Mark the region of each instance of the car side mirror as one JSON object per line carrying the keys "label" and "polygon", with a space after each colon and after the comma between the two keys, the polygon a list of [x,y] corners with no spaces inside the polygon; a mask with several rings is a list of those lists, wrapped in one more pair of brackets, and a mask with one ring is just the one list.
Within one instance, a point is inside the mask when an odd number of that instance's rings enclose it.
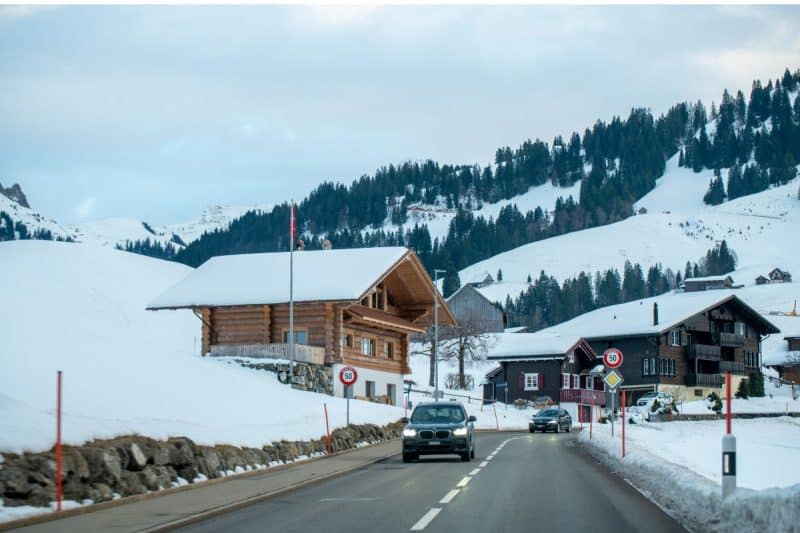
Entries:
{"label": "car side mirror", "polygon": [[468,422],[474,422],[478,419],[473,415],[470,415],[468,418]]}
{"label": "car side mirror", "polygon": [[408,424],[409,421],[407,417],[403,417],[400,419],[400,423],[407,424]]}

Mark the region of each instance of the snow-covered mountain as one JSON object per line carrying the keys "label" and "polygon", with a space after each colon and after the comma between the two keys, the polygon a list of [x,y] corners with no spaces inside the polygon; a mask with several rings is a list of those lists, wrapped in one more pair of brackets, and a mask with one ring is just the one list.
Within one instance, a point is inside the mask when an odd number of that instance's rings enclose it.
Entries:
{"label": "snow-covered mountain", "polygon": [[621,272],[626,261],[640,264],[644,268],[659,263],[674,270],[682,270],[687,260],[697,261],[724,238],[738,256],[738,266],[732,277],[738,283],[753,285],[757,276],[766,274],[775,267],[800,273],[800,257],[793,251],[800,239],[800,200],[798,196],[799,177],[785,185],[733,200],[714,207],[703,204],[702,197],[714,172],[708,171],[696,174],[689,169],[678,167],[676,156],[668,162],[666,171],[653,190],[636,203],[636,211],[644,208],[645,212],[613,224],[567,234],[521,246],[472,265],[458,272],[460,280],[467,280],[486,272],[495,273],[502,269],[503,282],[491,285],[492,295],[502,303],[509,294],[513,299],[526,287],[529,274],[535,279],[541,270],[561,281],[583,271],[590,274],[614,267]]}
{"label": "snow-covered mountain", "polygon": [[[0,212],[5,213],[7,218],[0,216],[0,237],[9,221],[14,229],[14,237],[7,240],[21,239],[23,230],[30,236],[38,235],[42,238],[92,243],[114,247],[145,240],[165,246],[170,245],[179,250],[198,238],[204,233],[225,228],[234,220],[251,211],[264,211],[272,208],[271,204],[260,204],[249,206],[216,205],[206,208],[197,220],[163,226],[152,225],[144,221],[126,218],[111,218],[88,221],[73,225],[63,225],[43,215],[27,205],[24,194],[20,188],[13,189],[14,194],[0,194]],[[26,229],[21,229],[18,224]]]}

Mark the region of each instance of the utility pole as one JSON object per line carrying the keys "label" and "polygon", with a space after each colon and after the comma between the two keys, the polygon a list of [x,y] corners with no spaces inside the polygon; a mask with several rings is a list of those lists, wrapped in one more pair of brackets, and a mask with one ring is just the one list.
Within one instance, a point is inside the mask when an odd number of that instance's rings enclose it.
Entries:
{"label": "utility pole", "polygon": [[434,367],[434,376],[435,388],[434,393],[435,399],[438,403],[439,395],[438,362],[438,347],[439,343],[438,334],[438,295],[439,293],[437,284],[439,272],[444,273],[446,270],[434,269],[434,343],[433,347]]}
{"label": "utility pole", "polygon": [[294,202],[292,198],[291,203],[290,232],[290,273],[289,296],[289,331],[288,335],[289,339],[290,363],[290,387],[294,380],[295,352],[294,317],[293,286],[293,256],[296,225]]}

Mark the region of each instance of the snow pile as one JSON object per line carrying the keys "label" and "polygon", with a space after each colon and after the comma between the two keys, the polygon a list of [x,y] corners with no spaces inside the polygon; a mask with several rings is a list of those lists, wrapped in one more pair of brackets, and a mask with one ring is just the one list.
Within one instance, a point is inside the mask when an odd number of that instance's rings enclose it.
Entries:
{"label": "snow pile", "polygon": [[[282,438],[294,440],[317,438],[325,432],[323,404],[327,403],[332,428],[345,426],[346,400],[325,395],[293,390],[277,382],[276,374],[228,365],[199,355],[200,321],[189,311],[145,311],[147,302],[191,272],[186,266],[88,244],[75,244],[44,241],[13,241],[0,243],[0,392],[0,452],[41,451],[53,446],[55,434],[55,387],[57,370],[64,370],[64,441],[76,445],[94,439],[136,433],[159,439],[182,435],[206,445],[224,443],[257,447]],[[402,418],[404,409],[354,400],[351,404],[351,422],[383,424]]]}
{"label": "snow pile", "polygon": [[621,459],[621,431],[618,423],[612,439],[609,424],[594,424],[591,440],[588,431],[581,432],[577,439],[600,459],[686,526],[693,529],[719,531],[795,531],[800,521],[800,472],[786,467],[795,461],[800,449],[796,439],[800,432],[800,421],[788,418],[772,419],[735,420],[733,428],[737,441],[738,491],[733,499],[721,502],[721,439],[724,432],[724,421],[702,422],[678,422],[627,426],[626,457]]}

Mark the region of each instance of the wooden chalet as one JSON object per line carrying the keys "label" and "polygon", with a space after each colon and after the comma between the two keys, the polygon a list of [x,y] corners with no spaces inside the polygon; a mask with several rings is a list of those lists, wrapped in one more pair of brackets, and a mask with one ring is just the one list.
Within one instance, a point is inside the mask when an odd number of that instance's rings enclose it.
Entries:
{"label": "wooden chalet", "polygon": [[484,389],[484,399],[511,403],[521,398],[537,404],[557,403],[568,409],[579,421],[588,421],[592,410],[597,414],[606,401],[602,381],[602,362],[586,339],[570,335],[531,333],[508,333],[498,336],[497,342],[489,351],[486,359],[498,362],[500,366],[487,374]]}
{"label": "wooden chalet", "polygon": [[792,276],[788,271],[784,271],[779,268],[774,268],[769,274],[769,278],[771,283],[788,283],[792,281]]}
{"label": "wooden chalet", "polygon": [[682,283],[681,287],[687,292],[705,291],[708,290],[733,288],[733,282],[732,276],[725,275],[721,276],[712,276],[692,278],[686,278]]}
{"label": "wooden chalet", "polygon": [[761,339],[780,330],[759,313],[729,291],[709,291],[692,293],[673,292],[656,297],[598,309],[556,326],[538,332],[533,335],[581,335],[597,354],[602,354],[609,346],[623,351],[624,362],[620,370],[624,378],[622,389],[628,389],[631,403],[645,392],[657,390],[670,391],[688,397],[705,397],[712,391],[721,392],[726,372],[732,372],[734,391],[739,381],[752,372],[761,372]]}
{"label": "wooden chalet", "polygon": [[[294,312],[295,360],[305,364],[332,367],[333,393],[339,397],[345,394],[338,377],[339,368],[354,366],[359,374],[353,392],[355,396],[384,399],[393,404],[400,403],[403,386],[403,374],[410,373],[408,358],[408,335],[424,331],[434,320],[434,298],[438,299],[440,325],[456,325],[453,316],[416,255],[406,248],[392,247],[294,252]],[[201,321],[203,355],[266,357],[276,359],[289,359],[289,252],[222,256],[212,258],[151,303],[148,310],[191,309]]]}

